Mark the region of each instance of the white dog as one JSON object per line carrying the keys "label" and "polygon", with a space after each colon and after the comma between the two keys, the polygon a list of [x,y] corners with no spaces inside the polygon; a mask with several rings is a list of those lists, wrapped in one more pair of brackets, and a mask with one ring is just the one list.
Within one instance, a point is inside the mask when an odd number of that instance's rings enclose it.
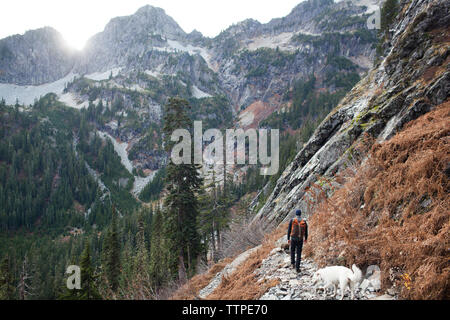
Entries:
{"label": "white dog", "polygon": [[348,287],[351,291],[351,299],[354,300],[354,291],[359,285],[362,279],[362,272],[357,266],[353,264],[351,271],[348,267],[338,266],[332,266],[320,269],[313,275],[313,284],[316,285],[318,281],[322,281],[324,284],[322,287],[326,294],[326,289],[332,285],[334,289],[334,293],[333,297],[335,297],[337,293],[337,283],[341,291],[341,300],[343,299],[345,291]]}

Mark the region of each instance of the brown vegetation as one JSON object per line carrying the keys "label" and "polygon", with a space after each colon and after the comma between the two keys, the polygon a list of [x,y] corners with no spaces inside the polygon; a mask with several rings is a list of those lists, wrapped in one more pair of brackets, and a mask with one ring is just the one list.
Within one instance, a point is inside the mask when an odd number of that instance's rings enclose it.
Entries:
{"label": "brown vegetation", "polygon": [[268,232],[273,231],[276,227],[274,223],[270,223],[264,222],[256,223],[252,221],[253,216],[235,216],[229,226],[229,229],[223,232],[223,249],[219,253],[224,257],[236,256],[247,250],[257,246],[262,243]]}
{"label": "brown vegetation", "polygon": [[252,122],[243,126],[244,129],[253,128],[257,128],[260,122],[264,120],[272,114],[276,110],[279,103],[279,96],[277,95],[272,99],[274,103],[259,101],[253,103],[240,113],[240,117],[246,114],[250,113],[254,116]]}
{"label": "brown vegetation", "polygon": [[304,250],[306,254],[313,257],[320,265],[339,264],[351,265],[356,262],[361,268],[375,263],[380,266],[382,273],[382,284],[385,289],[394,285],[402,298],[411,299],[450,299],[449,281],[450,277],[450,181],[450,104],[448,101],[430,112],[407,125],[404,130],[385,143],[374,144],[367,160],[357,167],[351,168],[341,176],[346,181],[329,199],[322,192],[322,199],[315,193],[317,204],[310,222],[310,246]]}
{"label": "brown vegetation", "polygon": [[258,277],[255,271],[274,248],[276,242],[285,232],[287,225],[282,225],[265,237],[260,248],[254,252],[241,264],[237,268],[229,277],[223,277],[221,283],[208,298],[214,300],[254,300],[259,298],[270,288],[277,285],[279,281],[278,279],[264,280],[258,282]]}
{"label": "brown vegetation", "polygon": [[[254,252],[241,264],[236,269],[232,274],[227,277],[222,277],[222,282],[207,299],[218,300],[250,300],[257,299],[265,293],[270,288],[278,284],[278,280],[274,279],[267,281],[265,280],[258,282],[257,276],[254,272],[261,264],[275,246],[275,242],[284,234],[287,225],[282,225],[272,232],[265,235],[260,248]],[[232,262],[235,258],[227,258],[212,266],[206,273],[195,276],[191,279],[174,293],[171,299],[179,300],[200,299],[198,296],[200,290],[207,286],[216,274],[222,270],[228,264]]]}
{"label": "brown vegetation", "polygon": [[176,300],[190,300],[199,299],[198,294],[200,290],[207,286],[214,277],[218,273],[223,270],[224,267],[234,259],[230,258],[225,258],[212,266],[207,272],[197,275],[192,278],[185,284],[175,292],[171,299]]}
{"label": "brown vegetation", "polygon": [[[253,223],[251,218],[247,211],[249,203],[254,197],[256,193],[244,197],[239,206],[235,206],[232,211],[233,217],[228,230],[224,231],[222,235],[222,241],[223,249],[217,251],[216,255],[224,258],[211,266],[206,272],[196,275],[183,285],[179,285],[175,292],[170,297],[170,299],[178,300],[201,299],[198,295],[201,289],[207,286],[210,282],[225,266],[233,261],[237,256],[246,251],[257,246],[262,243],[266,243],[264,248],[268,248],[271,241],[273,242],[274,236],[279,234],[278,228],[275,231],[275,224],[264,222]],[[255,259],[255,255],[257,261],[261,256],[260,263],[264,258],[265,251],[258,250],[255,254],[250,255],[249,259]],[[237,268],[238,271],[244,264]],[[214,299],[226,299],[217,297]],[[274,284],[268,287],[276,285]]]}

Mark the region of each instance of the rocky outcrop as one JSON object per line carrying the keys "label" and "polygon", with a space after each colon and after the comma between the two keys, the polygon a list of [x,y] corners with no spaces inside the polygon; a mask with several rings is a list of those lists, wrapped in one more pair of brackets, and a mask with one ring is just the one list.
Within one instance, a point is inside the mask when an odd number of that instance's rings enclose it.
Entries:
{"label": "rocky outcrop", "polygon": [[[374,56],[375,31],[367,31],[365,7],[348,2],[336,4],[331,0],[308,0],[300,4],[287,16],[265,24],[249,19],[232,26],[213,39],[203,37],[200,32],[185,33],[176,22],[161,9],[146,5],[131,16],[113,18],[102,31],[91,38],[83,51],[76,55],[63,52],[55,41],[45,38],[32,41],[34,47],[38,44],[48,49],[52,56],[41,50],[29,52],[30,48],[13,43],[0,47],[1,82],[13,84],[40,84],[60,79],[70,71],[79,75],[107,72],[120,66],[122,74],[128,75],[138,71],[164,75],[173,75],[180,73],[187,74],[199,89],[214,94],[227,94],[235,108],[245,107],[258,100],[267,101],[274,96],[281,95],[297,80],[316,73],[319,77],[329,70],[322,68],[327,56],[331,53],[349,58],[362,73],[370,66]],[[29,43],[28,38],[37,32],[33,31],[17,38],[24,43]],[[247,54],[260,48],[272,50],[261,54]],[[351,21],[351,23],[337,24],[331,21]],[[13,57],[17,57],[16,65],[10,65]],[[326,37],[328,33],[333,33],[332,41]],[[365,36],[361,37],[360,31],[364,31]],[[375,3],[379,0],[365,0]],[[52,61],[51,66],[44,61]]]}
{"label": "rocky outcrop", "polygon": [[37,85],[58,80],[65,77],[73,68],[75,61],[75,52],[68,48],[59,32],[49,27],[45,28],[29,31],[22,35],[14,35],[0,40],[0,83],[12,83],[22,85]]}
{"label": "rocky outcrop", "polygon": [[107,24],[103,32],[99,33],[91,38],[87,44],[77,68],[82,73],[88,73],[107,70],[114,67],[121,66],[127,66],[130,62],[142,57],[149,51],[156,47],[164,47],[168,39],[175,40],[180,40],[185,38],[186,34],[172,18],[165,14],[165,10],[148,5],[139,9],[135,14],[128,16],[114,18]]}
{"label": "rocky outcrop", "polygon": [[379,141],[386,140],[399,130],[408,122],[425,113],[448,98],[450,73],[448,55],[450,50],[448,37],[450,17],[450,4],[442,0],[414,0],[410,2],[402,2],[402,9],[391,33],[391,39],[386,58],[359,83],[352,90],[332,113],[323,121],[314,134],[281,176],[268,200],[255,217],[256,220],[263,218],[279,222],[287,220],[294,208],[299,207],[308,213],[307,198],[307,190],[322,176],[332,180],[336,173],[342,169],[353,151],[352,147],[359,143],[366,133]]}
{"label": "rocky outcrop", "polygon": [[[267,102],[274,96],[281,96],[296,80],[308,78],[311,74],[315,74],[318,78],[324,77],[327,72],[327,58],[330,54],[345,57],[352,61],[360,74],[368,70],[372,65],[375,55],[374,44],[376,40],[375,31],[367,29],[366,24],[370,11],[366,11],[366,7],[356,5],[351,2],[335,3],[331,0],[311,0],[300,3],[288,16],[273,20],[265,25],[250,19],[232,26],[213,39],[210,43],[213,61],[218,65],[218,72],[220,83],[227,93],[237,110],[245,108],[258,100]],[[323,88],[328,86],[322,82]],[[343,72],[340,69],[333,72]],[[374,0],[369,3],[378,3]]]}

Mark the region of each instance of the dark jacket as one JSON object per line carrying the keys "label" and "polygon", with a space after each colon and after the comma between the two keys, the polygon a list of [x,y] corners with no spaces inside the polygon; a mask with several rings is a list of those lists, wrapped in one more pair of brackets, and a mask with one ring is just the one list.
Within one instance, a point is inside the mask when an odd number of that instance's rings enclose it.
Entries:
{"label": "dark jacket", "polygon": [[[287,232],[287,239],[290,240],[290,236],[293,220],[294,219],[296,218],[294,218],[290,220],[289,226]],[[306,222],[306,220],[304,220],[306,225],[305,229],[304,240],[307,241],[308,235],[308,226]],[[303,241],[303,239],[299,239],[302,241]]]}

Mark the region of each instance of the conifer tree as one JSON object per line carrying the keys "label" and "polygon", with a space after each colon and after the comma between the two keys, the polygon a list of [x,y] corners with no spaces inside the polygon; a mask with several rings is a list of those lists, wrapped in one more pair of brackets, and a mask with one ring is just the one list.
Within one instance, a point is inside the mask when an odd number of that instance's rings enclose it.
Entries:
{"label": "conifer tree", "polygon": [[162,213],[158,205],[155,212],[153,219],[151,235],[150,258],[150,274],[152,286],[156,288],[161,286],[163,284],[165,277],[164,278],[165,258],[163,252],[163,230],[162,232],[163,224],[163,220]]}
{"label": "conifer tree", "polygon": [[199,229],[204,239],[207,239],[206,243],[211,250],[211,258],[215,263],[220,257],[220,253],[222,249],[221,232],[225,229],[228,224],[229,214],[229,210],[232,204],[230,179],[224,170],[224,182],[221,187],[217,181],[213,170],[211,183],[205,187],[199,198],[201,205],[201,209],[198,218]]}
{"label": "conifer tree", "polygon": [[[87,239],[84,249],[79,258],[80,263],[81,281],[81,289],[68,289],[65,280],[63,283],[58,299],[63,300],[98,300],[102,299],[97,287],[97,275],[95,274],[91,259],[91,251],[89,241]],[[70,264],[73,265],[77,265],[77,260],[73,255]]]}
{"label": "conifer tree", "polygon": [[7,256],[9,255],[5,256],[0,266],[0,300],[11,300],[15,299],[15,290],[13,273],[11,269],[11,266],[9,256]]}
{"label": "conifer tree", "polygon": [[87,240],[85,248],[80,258],[81,278],[81,290],[79,290],[79,299],[84,300],[96,300],[101,299],[101,297],[97,290],[95,283],[94,268],[93,270],[91,259],[91,252],[89,243]]}
{"label": "conifer tree", "polygon": [[112,216],[111,225],[106,237],[105,236],[104,253],[104,259],[106,276],[108,280],[111,290],[117,291],[119,283],[120,270],[121,266],[120,259],[120,245],[119,241],[118,218],[117,214],[114,204],[112,207]]}
{"label": "conifer tree", "polygon": [[395,18],[398,13],[398,0],[386,0],[383,5],[382,9],[381,10],[381,30],[387,33],[390,23],[391,25]]}
{"label": "conifer tree", "polygon": [[149,253],[147,248],[145,232],[146,226],[144,219],[143,212],[141,211],[138,217],[138,228],[136,236],[136,253],[134,257],[134,265],[132,279],[132,285],[133,299],[147,299],[151,298],[151,282],[149,268]]}
{"label": "conifer tree", "polygon": [[140,211],[138,219],[138,231],[136,235],[136,255],[134,260],[135,268],[135,273],[144,276],[148,273],[149,260],[147,247],[145,239],[145,231],[146,227],[142,211],[141,213]]}
{"label": "conifer tree", "polygon": [[[179,164],[177,165],[170,161],[167,167],[167,173],[166,182],[168,194],[165,200],[166,213],[165,218],[166,235],[168,239],[168,247],[170,256],[169,265],[170,272],[174,275],[178,274],[178,279],[184,282],[187,277],[187,273],[192,273],[195,269],[195,263],[200,251],[200,238],[197,229],[196,223],[198,211],[198,202],[196,193],[198,192],[202,184],[202,180],[199,172],[200,166],[193,164],[192,158],[190,164]],[[184,129],[192,131],[192,122],[187,115],[187,109],[190,108],[186,100],[178,98],[170,98],[166,106],[164,122],[165,145],[166,151],[170,153],[175,143],[169,139],[175,129]]]}
{"label": "conifer tree", "polygon": [[129,230],[124,244],[121,256],[122,265],[122,269],[121,274],[119,281],[121,287],[125,288],[130,278],[131,279],[133,275],[133,256],[132,239],[131,230]]}

